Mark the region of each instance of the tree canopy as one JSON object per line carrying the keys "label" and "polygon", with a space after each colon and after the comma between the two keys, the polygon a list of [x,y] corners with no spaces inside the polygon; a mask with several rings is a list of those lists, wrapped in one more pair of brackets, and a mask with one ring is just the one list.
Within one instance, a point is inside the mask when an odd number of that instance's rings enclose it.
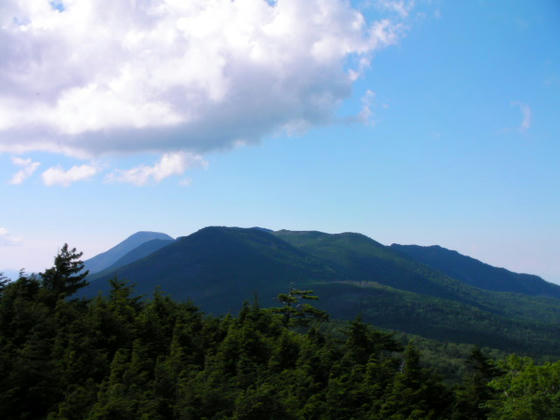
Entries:
{"label": "tree canopy", "polygon": [[64,245],[53,266],[37,277],[23,275],[16,281],[3,284],[0,301],[0,418],[13,419],[319,419],[560,419],[560,362],[536,365],[533,360],[513,355],[497,364],[477,347],[466,360],[462,383],[449,384],[426,364],[421,351],[413,341],[404,348],[391,333],[375,329],[358,318],[335,332],[325,325],[326,315],[310,306],[300,306],[300,299],[316,300],[312,291],[291,290],[278,298],[283,307],[270,309],[246,303],[239,314],[219,317],[205,315],[191,302],[178,302],[158,291],[148,300],[134,295],[133,285],[113,278],[109,295],[88,299],[76,299],[71,296],[85,281],[80,254]]}

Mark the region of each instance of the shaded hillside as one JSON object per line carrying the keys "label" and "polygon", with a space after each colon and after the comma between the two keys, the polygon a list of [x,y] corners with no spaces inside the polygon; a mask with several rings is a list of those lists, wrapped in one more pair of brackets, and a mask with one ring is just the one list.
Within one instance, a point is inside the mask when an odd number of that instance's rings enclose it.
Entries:
{"label": "shaded hillside", "polygon": [[153,232],[146,232],[142,231],[134,234],[107,251],[97,255],[85,261],[85,267],[92,274],[99,272],[108,268],[131,251],[143,244],[154,239],[167,240],[174,240],[168,235],[163,233]]}
{"label": "shaded hillside", "polygon": [[535,275],[514,273],[502,268],[494,267],[475,259],[461,254],[455,251],[438,246],[427,246],[391,244],[392,249],[418,262],[429,266],[463,282],[479,288],[488,290],[520,293],[535,296],[546,296],[560,298],[560,286],[550,283]]}

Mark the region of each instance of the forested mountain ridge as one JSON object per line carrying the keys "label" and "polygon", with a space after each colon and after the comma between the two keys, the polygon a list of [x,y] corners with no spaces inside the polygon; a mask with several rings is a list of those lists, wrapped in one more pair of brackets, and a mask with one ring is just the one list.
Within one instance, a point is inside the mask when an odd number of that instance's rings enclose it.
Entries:
{"label": "forested mountain ridge", "polygon": [[445,275],[363,235],[350,233],[334,235],[317,232],[268,231],[258,228],[249,229],[218,227],[208,227],[176,241],[133,263],[90,277],[90,286],[82,291],[83,296],[95,296],[99,291],[108,290],[107,280],[115,276],[135,282],[137,293],[150,296],[157,286],[178,300],[193,299],[206,311],[218,314],[238,311],[242,301],[257,293],[262,306],[276,305],[275,296],[291,286],[314,289],[321,298],[320,306],[337,318],[350,319],[361,313],[365,320],[379,326],[442,340],[471,343],[537,355],[560,354],[557,343],[560,337],[560,300],[513,293],[495,292],[480,289]]}
{"label": "forested mountain ridge", "polygon": [[392,244],[391,248],[408,257],[418,262],[440,271],[451,277],[476,287],[487,290],[520,293],[535,296],[544,296],[560,298],[560,286],[546,281],[537,276],[529,274],[515,273],[503,268],[495,267],[459,253],[439,246],[425,246]]}

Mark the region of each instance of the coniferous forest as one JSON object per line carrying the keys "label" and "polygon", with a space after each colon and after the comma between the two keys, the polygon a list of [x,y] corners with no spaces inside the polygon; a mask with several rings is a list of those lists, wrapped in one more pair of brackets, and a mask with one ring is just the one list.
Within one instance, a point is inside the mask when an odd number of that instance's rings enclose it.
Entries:
{"label": "coniferous forest", "polygon": [[81,254],[65,245],[57,256],[53,267],[38,275],[22,275],[15,282],[0,281],[0,419],[419,419],[560,419],[560,362],[537,364],[530,358],[511,354],[496,361],[484,350],[474,347],[464,359],[461,378],[451,380],[438,373],[423,357],[422,348],[411,341],[404,345],[390,333],[376,329],[358,318],[334,330],[327,313],[315,308],[313,291],[292,289],[278,296],[278,307],[261,308],[256,296],[235,315],[215,316],[205,315],[191,302],[178,302],[158,291],[148,300],[134,295],[132,285],[118,279],[111,279],[109,294],[90,299],[73,297],[74,293],[87,284]]}

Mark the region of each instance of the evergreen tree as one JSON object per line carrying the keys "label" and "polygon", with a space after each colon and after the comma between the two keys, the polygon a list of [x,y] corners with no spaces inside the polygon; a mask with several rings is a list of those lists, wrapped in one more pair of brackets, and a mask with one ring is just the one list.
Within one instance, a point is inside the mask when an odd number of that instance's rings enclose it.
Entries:
{"label": "evergreen tree", "polygon": [[84,264],[80,259],[84,253],[77,252],[75,248],[69,249],[68,244],[65,243],[54,260],[54,266],[46,270],[40,274],[44,287],[49,291],[53,292],[58,297],[65,297],[70,296],[76,292],[80,288],[85,287],[88,283],[85,279],[90,271],[84,271]]}
{"label": "evergreen tree", "polygon": [[463,385],[456,391],[456,400],[454,409],[453,420],[482,420],[487,418],[489,411],[486,405],[487,401],[491,399],[496,392],[488,386],[489,382],[500,374],[499,370],[483,352],[475,346],[466,362],[467,372]]}

